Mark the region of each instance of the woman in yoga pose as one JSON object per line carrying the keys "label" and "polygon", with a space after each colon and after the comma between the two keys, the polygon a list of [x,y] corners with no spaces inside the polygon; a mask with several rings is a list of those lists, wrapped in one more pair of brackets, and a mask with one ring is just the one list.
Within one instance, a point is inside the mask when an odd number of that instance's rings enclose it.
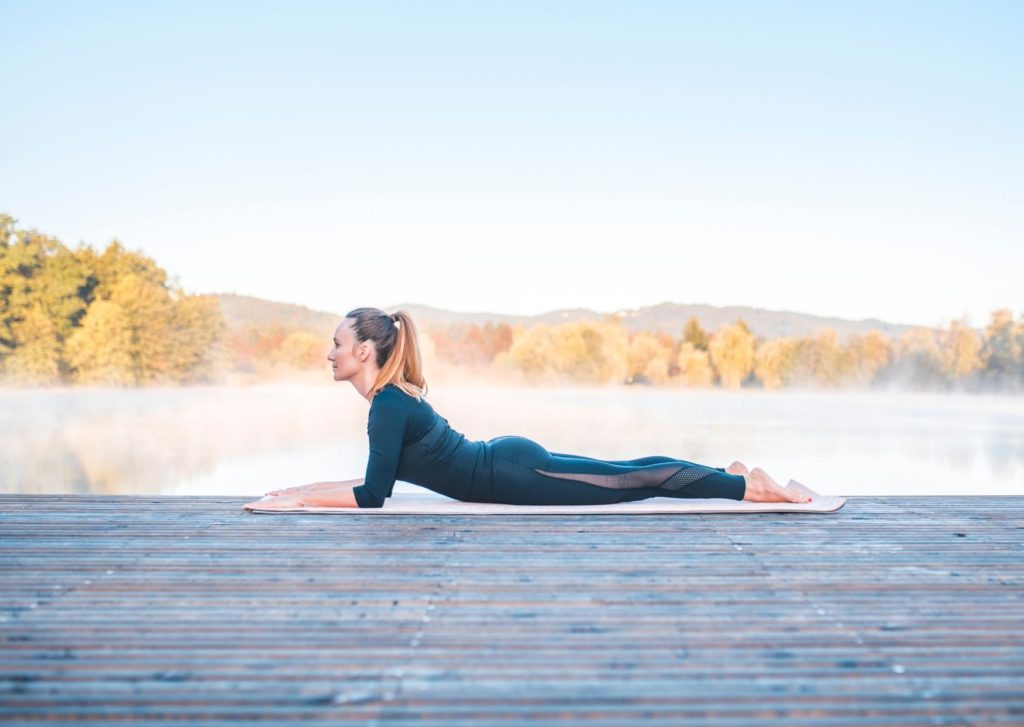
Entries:
{"label": "woman in yoga pose", "polygon": [[714,468],[663,455],[615,461],[549,451],[534,441],[514,434],[473,442],[449,426],[425,399],[426,389],[416,331],[410,315],[402,310],[392,315],[376,308],[357,308],[347,314],[334,333],[334,347],[326,358],[332,362],[334,381],[349,381],[370,404],[368,420],[369,456],[364,480],[316,483],[267,492],[268,498],[244,505],[264,509],[292,509],[306,506],[380,508],[391,494],[396,480],[408,481],[460,501],[530,505],[606,504],[660,497],[693,498],[723,498],[761,502],[809,502],[811,497],[782,488],[760,468],[749,470],[738,461],[725,468]]}

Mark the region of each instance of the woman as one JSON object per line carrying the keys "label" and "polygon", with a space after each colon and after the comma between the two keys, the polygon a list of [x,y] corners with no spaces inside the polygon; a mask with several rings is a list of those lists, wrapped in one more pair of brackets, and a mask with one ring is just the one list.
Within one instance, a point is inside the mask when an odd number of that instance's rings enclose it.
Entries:
{"label": "woman", "polygon": [[761,502],[809,502],[811,497],[782,488],[758,467],[750,471],[738,461],[725,468],[713,468],[665,456],[612,461],[550,451],[528,438],[512,435],[474,442],[450,427],[425,399],[426,390],[417,335],[411,317],[403,310],[391,315],[374,308],[357,308],[347,314],[334,333],[334,347],[327,357],[332,364],[334,381],[348,381],[371,403],[368,420],[369,456],[364,480],[321,483],[270,491],[269,498],[246,504],[245,508],[257,505],[262,509],[291,509],[305,506],[380,508],[391,494],[396,479],[417,484],[459,501],[536,505],[601,504],[640,500],[658,496],[684,498],[723,498]]}

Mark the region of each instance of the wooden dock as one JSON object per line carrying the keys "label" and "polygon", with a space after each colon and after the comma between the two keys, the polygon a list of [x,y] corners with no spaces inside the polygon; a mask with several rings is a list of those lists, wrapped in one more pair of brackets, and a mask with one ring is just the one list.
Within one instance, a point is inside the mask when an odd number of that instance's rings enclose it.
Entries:
{"label": "wooden dock", "polygon": [[1024,497],[851,497],[843,510],[829,514],[581,516],[407,516],[253,515],[239,509],[250,497],[0,495],[0,725],[23,725],[42,721],[178,725],[258,723],[444,725],[588,722],[603,725],[654,723],[819,725],[1024,724]]}

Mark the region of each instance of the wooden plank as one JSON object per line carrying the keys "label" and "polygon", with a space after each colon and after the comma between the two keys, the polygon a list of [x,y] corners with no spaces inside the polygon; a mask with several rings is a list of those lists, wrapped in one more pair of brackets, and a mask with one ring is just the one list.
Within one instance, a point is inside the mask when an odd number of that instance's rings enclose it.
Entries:
{"label": "wooden plank", "polygon": [[278,723],[437,724],[584,719],[604,725],[646,722],[802,725],[1011,724],[1024,722],[1024,497],[852,498],[840,512],[812,517],[781,513],[662,516],[397,516],[390,518],[249,515],[239,509],[248,498],[129,496],[0,495],[0,722],[14,725],[41,721],[218,724],[268,720]]}

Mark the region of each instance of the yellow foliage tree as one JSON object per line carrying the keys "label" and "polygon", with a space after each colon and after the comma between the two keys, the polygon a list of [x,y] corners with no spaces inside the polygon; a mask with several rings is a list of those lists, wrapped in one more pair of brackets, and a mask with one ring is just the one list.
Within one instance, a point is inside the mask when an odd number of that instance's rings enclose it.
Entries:
{"label": "yellow foliage tree", "polygon": [[59,345],[52,320],[38,304],[23,312],[23,318],[10,326],[17,346],[3,362],[4,373],[14,383],[23,385],[56,383],[59,376]]}
{"label": "yellow foliage tree", "polygon": [[903,373],[914,385],[931,385],[946,381],[943,369],[943,355],[935,334],[931,329],[916,327],[905,332],[895,343],[894,352],[896,362]]}
{"label": "yellow foliage tree", "polygon": [[953,380],[961,380],[966,379],[982,367],[981,353],[981,339],[975,331],[967,326],[965,322],[955,320],[950,323],[948,331],[943,332],[940,344],[942,355],[942,362],[941,367],[945,376]]}
{"label": "yellow foliage tree", "polygon": [[848,346],[853,353],[856,361],[857,378],[864,383],[869,383],[874,380],[877,374],[891,363],[893,345],[891,339],[879,331],[872,330],[864,334],[852,334],[849,339]]}
{"label": "yellow foliage tree", "polygon": [[170,378],[180,382],[192,382],[208,380],[215,375],[218,360],[222,357],[221,347],[226,328],[216,297],[208,295],[186,295],[182,289],[176,289],[171,292],[173,304],[169,318],[168,338],[175,343],[168,357]]}
{"label": "yellow foliage tree", "polygon": [[612,381],[623,381],[627,371],[628,332],[614,317],[599,321],[582,321],[553,326],[546,324],[536,324],[524,330],[517,330],[509,350],[495,357],[495,366],[511,365],[522,371],[528,381],[567,380],[600,383]]}
{"label": "yellow foliage tree", "polygon": [[986,369],[986,375],[990,380],[1005,382],[1013,380],[1021,367],[1024,356],[1024,339],[1019,332],[1020,326],[1015,325],[1011,309],[1002,308],[992,312],[990,322],[985,330],[983,345],[980,355]]}
{"label": "yellow foliage tree", "polygon": [[622,366],[612,338],[605,338],[613,329],[607,324],[603,325],[592,321],[580,321],[557,326],[552,332],[554,343],[553,357],[555,370],[561,379],[594,383],[605,383],[616,379],[621,381]]}
{"label": "yellow foliage tree", "polygon": [[329,350],[325,345],[323,336],[318,336],[308,331],[300,330],[290,332],[283,340],[279,347],[272,352],[271,357],[272,361],[275,365],[298,369],[308,369],[325,367],[329,365],[326,359],[326,355]]}
{"label": "yellow foliage tree", "polygon": [[132,384],[133,340],[128,317],[118,303],[108,300],[95,300],[90,307],[82,323],[69,338],[66,348],[66,357],[71,367],[76,370],[76,379],[82,383],[128,385]]}
{"label": "yellow foliage tree", "polygon": [[203,364],[208,362],[211,344],[220,332],[222,324],[215,299],[185,296],[179,291],[171,291],[149,278],[128,273],[121,276],[113,287],[108,289],[109,299],[99,298],[90,305],[82,324],[69,339],[67,357],[81,382],[140,385],[158,382],[180,382],[203,376]]}
{"label": "yellow foliage tree", "polygon": [[679,371],[677,378],[684,385],[690,387],[709,387],[714,383],[715,373],[711,363],[708,351],[697,348],[692,342],[683,342],[677,357],[677,364]]}
{"label": "yellow foliage tree", "polygon": [[842,350],[838,340],[838,334],[834,329],[826,328],[820,330],[810,338],[808,342],[812,355],[814,376],[818,382],[828,385],[836,385],[842,380],[844,371],[848,368],[843,358]]}
{"label": "yellow foliage tree", "polygon": [[539,323],[517,332],[512,344],[507,352],[507,360],[522,371],[528,381],[536,382],[546,379],[554,374],[552,362],[554,357],[554,344],[551,325]]}
{"label": "yellow foliage tree", "polygon": [[640,332],[633,337],[629,344],[627,356],[628,369],[627,377],[630,382],[640,380],[658,384],[664,383],[668,379],[669,365],[672,351],[665,344],[662,337],[648,332]]}
{"label": "yellow foliage tree", "polygon": [[727,388],[737,389],[754,368],[754,337],[741,320],[730,326],[724,326],[714,335],[709,343],[709,350],[711,361],[721,381]]}
{"label": "yellow foliage tree", "polygon": [[754,370],[755,376],[761,381],[765,388],[771,390],[779,388],[784,384],[789,382],[792,371],[797,342],[794,338],[780,338],[763,342],[756,350]]}

